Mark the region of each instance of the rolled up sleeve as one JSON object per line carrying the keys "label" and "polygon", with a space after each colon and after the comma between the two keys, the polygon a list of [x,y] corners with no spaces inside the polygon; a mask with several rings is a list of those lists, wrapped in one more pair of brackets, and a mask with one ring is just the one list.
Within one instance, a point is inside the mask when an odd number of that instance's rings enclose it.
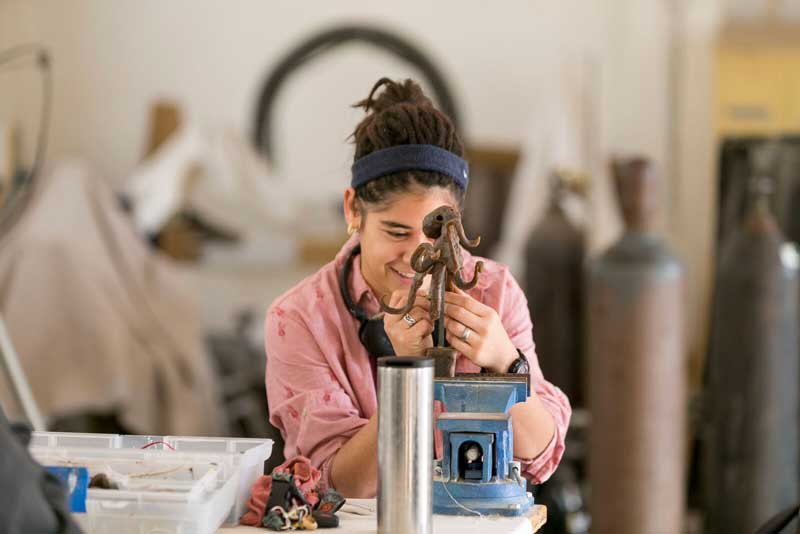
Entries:
{"label": "rolled up sleeve", "polygon": [[546,448],[536,458],[523,458],[515,457],[521,464],[523,475],[536,485],[546,481],[558,467],[565,450],[565,439],[571,415],[571,408],[568,398],[561,390],[546,380],[538,364],[533,337],[533,327],[525,295],[512,275],[506,270],[504,284],[504,292],[500,308],[501,319],[508,334],[515,347],[524,353],[529,362],[531,387],[555,422],[554,435]]}
{"label": "rolled up sleeve", "polygon": [[565,439],[571,415],[571,408],[568,400],[562,391],[543,379],[539,384],[534,385],[534,389],[547,410],[553,418],[555,425],[554,435],[548,445],[539,455],[532,459],[516,458],[521,464],[523,475],[535,484],[543,483],[553,474],[560,462],[565,450]]}
{"label": "rolled up sleeve", "polygon": [[330,487],[330,467],[333,458],[338,451],[369,420],[361,416],[354,402],[342,387],[310,330],[299,317],[294,317],[278,308],[271,308],[267,314],[265,325],[265,347],[267,355],[266,376],[266,387],[270,413],[270,422],[279,429],[285,441],[284,453],[287,459],[300,455],[308,457],[313,466],[322,471],[321,485],[325,488]]}

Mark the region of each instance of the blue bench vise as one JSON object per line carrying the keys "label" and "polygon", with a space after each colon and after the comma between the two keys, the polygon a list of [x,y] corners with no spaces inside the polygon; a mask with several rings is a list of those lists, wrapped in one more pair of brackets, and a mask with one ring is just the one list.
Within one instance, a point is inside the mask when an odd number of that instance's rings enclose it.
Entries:
{"label": "blue bench vise", "polygon": [[433,499],[434,514],[465,515],[476,512],[509,516],[522,515],[530,509],[534,501],[526,486],[526,480],[522,477],[520,463],[513,460],[513,429],[509,410],[516,402],[525,402],[529,394],[529,377],[525,375],[460,374],[450,378],[434,378],[434,399],[442,402],[446,411],[439,415],[436,424],[443,434],[443,459],[435,461],[434,470]]}

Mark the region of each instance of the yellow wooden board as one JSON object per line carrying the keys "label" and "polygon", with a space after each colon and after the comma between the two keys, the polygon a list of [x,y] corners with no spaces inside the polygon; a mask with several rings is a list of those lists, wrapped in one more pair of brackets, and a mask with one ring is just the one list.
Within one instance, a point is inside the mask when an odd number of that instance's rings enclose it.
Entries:
{"label": "yellow wooden board", "polygon": [[794,34],[800,34],[800,29],[774,28],[728,30],[717,48],[715,91],[715,117],[717,133],[721,136],[768,136],[800,133],[800,40]]}
{"label": "yellow wooden board", "polygon": [[543,505],[534,505],[530,518],[532,525],[534,533],[538,531],[541,527],[545,525],[547,518],[547,508]]}

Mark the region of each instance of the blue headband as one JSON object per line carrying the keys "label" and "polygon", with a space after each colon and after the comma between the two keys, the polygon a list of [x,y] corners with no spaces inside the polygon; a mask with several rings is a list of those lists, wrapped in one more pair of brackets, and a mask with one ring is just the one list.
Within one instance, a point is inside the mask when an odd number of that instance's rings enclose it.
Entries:
{"label": "blue headband", "polygon": [[352,167],[352,187],[356,188],[379,177],[403,171],[435,171],[450,177],[461,190],[466,191],[468,183],[469,166],[465,160],[453,153],[434,145],[420,144],[400,145],[376,151],[355,161]]}

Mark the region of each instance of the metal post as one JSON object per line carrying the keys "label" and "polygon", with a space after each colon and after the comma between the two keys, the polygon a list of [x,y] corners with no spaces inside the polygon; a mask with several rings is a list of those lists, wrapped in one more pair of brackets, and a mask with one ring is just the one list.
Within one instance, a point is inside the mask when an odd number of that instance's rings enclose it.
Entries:
{"label": "metal post", "polygon": [[16,352],[14,348],[2,317],[0,315],[0,363],[2,363],[3,371],[10,381],[15,399],[34,430],[39,431],[46,430],[44,420],[31,392],[28,382],[22,369]]}

